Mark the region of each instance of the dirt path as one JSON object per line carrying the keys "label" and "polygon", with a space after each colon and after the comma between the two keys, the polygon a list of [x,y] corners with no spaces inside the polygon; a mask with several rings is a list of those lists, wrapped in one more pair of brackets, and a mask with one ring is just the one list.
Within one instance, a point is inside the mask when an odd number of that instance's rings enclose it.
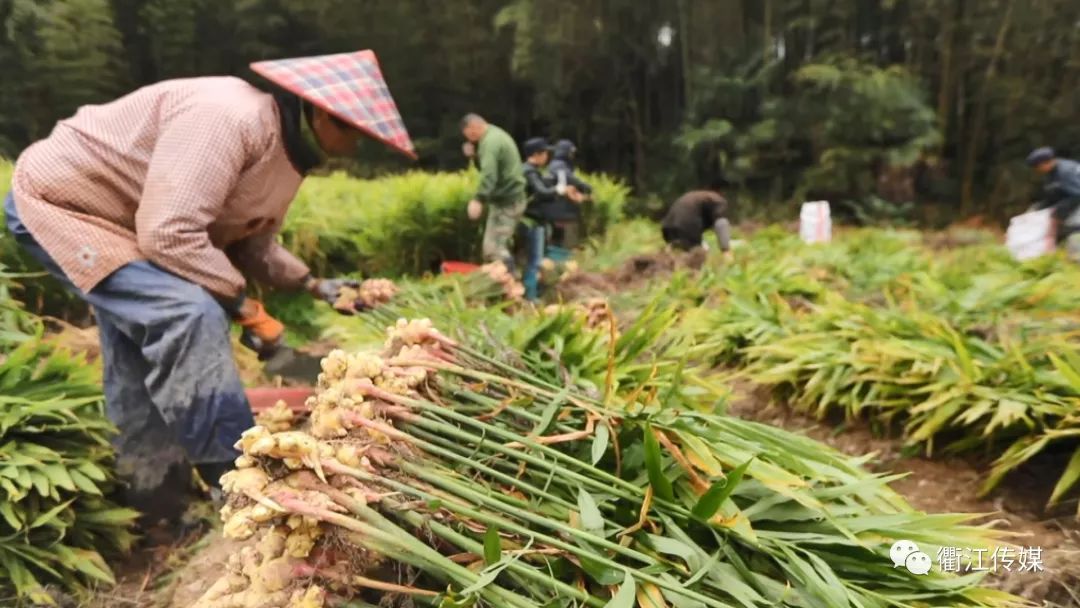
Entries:
{"label": "dirt path", "polygon": [[899,440],[876,437],[864,426],[852,426],[841,430],[777,404],[771,400],[767,389],[737,382],[733,399],[728,410],[730,414],[796,432],[825,443],[844,453],[855,456],[877,453],[869,467],[879,472],[910,473],[908,477],[892,483],[891,487],[903,496],[916,508],[929,513],[983,513],[999,528],[1018,535],[1013,543],[1025,547],[1041,547],[1045,571],[1035,573],[1001,572],[988,578],[989,584],[1053,608],[1080,608],[1080,528],[1076,519],[1076,501],[1049,516],[1043,514],[1043,502],[1054,482],[1038,475],[1038,471],[1028,467],[1007,478],[996,492],[985,499],[977,498],[983,477],[978,466],[964,459],[905,457],[901,453]]}
{"label": "dirt path", "polygon": [[581,271],[570,274],[561,279],[555,286],[555,292],[559,300],[568,302],[596,297],[607,297],[617,292],[638,289],[654,281],[668,277],[678,270],[698,270],[706,263],[707,254],[704,250],[698,249],[687,253],[662,251],[634,256],[625,261],[619,268],[605,272],[593,272]]}

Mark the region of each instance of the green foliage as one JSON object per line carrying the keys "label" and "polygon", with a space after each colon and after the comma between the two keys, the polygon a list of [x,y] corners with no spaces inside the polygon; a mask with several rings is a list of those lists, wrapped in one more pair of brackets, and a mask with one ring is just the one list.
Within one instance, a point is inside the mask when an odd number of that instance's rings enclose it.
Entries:
{"label": "green foliage", "polygon": [[[59,282],[50,275],[18,245],[7,231],[6,221],[0,231],[0,266],[10,274],[18,274],[19,281],[6,287],[28,309],[36,314],[48,315],[69,320],[81,321],[88,318],[89,308],[82,300],[70,292]],[[5,198],[11,182],[12,164],[0,158],[0,190]]]}
{"label": "green foliage", "polygon": [[[1058,255],[1017,264],[999,245],[978,245],[938,253],[922,247],[920,233],[866,229],[842,233],[833,243],[821,246],[802,245],[795,236],[770,231],[754,235],[741,264],[721,272],[709,270],[669,297],[702,303],[681,316],[681,332],[697,336],[691,357],[736,365],[754,381],[772,386],[795,407],[822,417],[837,409],[851,418],[869,417],[885,424],[901,424],[908,442],[931,453],[944,447],[953,452],[983,450],[999,456],[987,476],[985,491],[993,489],[1007,473],[1052,447],[1075,452],[1080,434],[1080,361],[1075,355],[1074,285],[1080,281],[1080,270]],[[1075,458],[1062,472],[1051,502],[1059,501],[1077,482]]]}
{"label": "green foliage", "polygon": [[54,120],[73,113],[81,105],[98,102],[119,94],[127,87],[127,68],[121,36],[114,25],[108,0],[47,0],[37,3],[33,9],[21,8],[22,2],[15,2],[9,23],[19,28],[24,35],[12,41],[25,62],[25,69],[35,76],[18,84],[23,109],[19,114],[27,121],[31,138],[42,137],[52,130]]}
{"label": "green foliage", "polygon": [[[704,115],[704,123],[687,122],[676,141],[691,158],[715,167],[732,183],[748,184],[763,174],[786,173],[794,198],[825,197],[838,202],[837,209],[861,223],[902,223],[911,213],[910,201],[888,202],[878,196],[878,180],[892,171],[911,168],[941,142],[934,111],[927,103],[921,84],[902,66],[882,68],[848,58],[840,58],[818,63],[805,63],[791,75],[789,85],[763,101],[760,114],[751,114],[738,124]],[[741,82],[731,77],[714,82],[710,94],[720,99],[746,93],[747,83],[765,83],[775,78],[773,65],[748,67]]]}
{"label": "green foliage", "polygon": [[870,225],[907,226],[913,224],[914,203],[909,201],[896,203],[885,200],[873,194],[869,194],[861,200],[842,200],[837,203],[837,207],[851,217],[860,225],[866,226]]}
{"label": "green foliage", "polygon": [[804,177],[804,190],[864,194],[872,191],[872,181],[879,168],[910,167],[927,151],[941,144],[941,139],[936,127],[936,116],[928,104],[919,83],[903,67],[895,66],[884,69],[847,59],[829,63],[805,65],[793,75],[800,94],[783,105],[784,111],[798,111],[810,123],[810,143],[817,151],[819,165]]}
{"label": "green foliage", "polygon": [[[716,606],[920,606],[920,596],[958,606],[1006,606],[1016,599],[978,587],[977,579],[914,575],[892,567],[887,551],[894,539],[913,538],[932,555],[942,545],[982,547],[995,542],[987,528],[967,525],[967,516],[920,514],[888,487],[891,477],[865,473],[859,463],[803,436],[714,413],[708,394],[711,383],[683,366],[683,348],[668,349],[671,311],[655,308],[628,324],[614,348],[601,329],[584,328],[566,311],[508,314],[451,296],[460,277],[440,277],[433,282],[406,286],[400,301],[336,327],[344,336],[365,334],[376,348],[384,341],[383,327],[398,317],[428,316],[458,342],[453,364],[443,368],[424,395],[400,402],[413,412],[395,428],[416,438],[421,454],[397,465],[398,472],[369,480],[385,484],[394,498],[371,506],[396,525],[377,520],[393,537],[389,549],[436,536],[449,545],[445,553],[483,555],[489,567],[477,574],[443,568],[437,556],[394,551],[426,574],[448,577],[452,591],[464,586],[489,601],[511,605],[548,605],[556,597],[576,599],[593,606],[630,605],[628,586],[678,605]],[[505,552],[525,545],[538,551],[525,567],[515,568]],[[593,377],[630,378],[655,364],[659,370],[646,383],[594,381]],[[435,504],[443,515],[437,526],[424,510]],[[681,391],[701,408],[671,397]],[[563,580],[579,580],[577,587],[561,586]],[[542,548],[559,546],[553,557]]]}
{"label": "green foliage", "polygon": [[[478,177],[474,172],[428,174],[412,172],[373,180],[355,180],[340,174],[324,178],[314,177],[306,180],[288,215],[282,235],[284,244],[322,274],[352,274],[395,276],[434,271],[441,260],[478,261],[483,223],[470,221],[465,214],[466,204],[474,194]],[[583,208],[583,222],[589,234],[602,234],[606,227],[621,219],[629,190],[618,181],[602,175],[583,175],[594,187],[593,201]]]}
{"label": "green foliage", "polygon": [[464,212],[465,206],[475,190],[476,177],[463,173],[431,176],[417,172],[375,180],[355,181],[342,174],[307,179],[290,210],[282,236],[284,245],[310,264],[318,274],[355,273],[389,275],[426,272],[441,259],[474,259],[478,250],[482,224],[469,221]]}
{"label": "green foliage", "polygon": [[594,191],[590,201],[583,204],[582,211],[582,222],[585,236],[594,237],[604,235],[609,228],[621,222],[626,216],[630,190],[622,180],[605,174],[582,174],[582,178],[593,187]]}
{"label": "green foliage", "polygon": [[198,74],[197,63],[200,55],[191,51],[199,44],[198,19],[201,11],[207,3],[188,0],[150,0],[142,3],[137,13],[138,20],[144,24],[145,31],[139,33],[144,36],[148,44],[147,55],[152,61],[161,77],[170,78],[193,76]]}
{"label": "green foliage", "polygon": [[[1021,8],[1012,0],[970,2],[854,0],[850,2],[791,0],[748,3],[743,0],[628,0],[557,3],[534,0],[481,0],[432,6],[428,1],[362,2],[343,0],[6,0],[0,6],[0,61],[5,67],[0,96],[0,154],[13,156],[81,104],[104,102],[132,88],[166,78],[211,74],[251,75],[246,66],[251,60],[344,51],[363,46],[377,50],[398,104],[419,148],[422,168],[455,170],[463,166],[456,117],[478,110],[522,139],[537,134],[576,139],[584,167],[626,176],[640,190],[667,198],[683,190],[724,181],[745,200],[755,200],[762,215],[773,216],[806,191],[826,191],[832,200],[938,203],[914,209],[923,221],[979,212],[999,217],[1025,206],[1033,185],[1020,160],[1034,145],[1051,144],[1072,155],[1080,130],[1073,115],[1078,99],[1070,72],[1080,59],[1073,26],[1080,17],[1080,5],[1070,0],[1035,0]],[[341,166],[366,177],[408,165],[372,145]],[[891,178],[904,186],[897,194],[880,182],[886,167],[909,167]],[[875,221],[892,221],[894,209],[881,214],[863,209]]]}
{"label": "green foliage", "polygon": [[134,540],[128,530],[137,513],[117,507],[106,498],[113,488],[111,434],[115,431],[105,416],[104,403],[95,371],[86,362],[41,341],[41,325],[21,311],[7,295],[9,278],[0,271],[0,405],[0,487],[3,491],[0,511],[0,597],[15,597],[43,605],[53,604],[43,589],[46,584],[77,592],[87,586],[115,582],[103,557],[127,551]]}
{"label": "green foliage", "polygon": [[642,252],[660,248],[663,244],[661,232],[655,222],[638,219],[613,225],[604,234],[587,241],[580,257],[582,271],[599,272],[615,268],[631,257]]}

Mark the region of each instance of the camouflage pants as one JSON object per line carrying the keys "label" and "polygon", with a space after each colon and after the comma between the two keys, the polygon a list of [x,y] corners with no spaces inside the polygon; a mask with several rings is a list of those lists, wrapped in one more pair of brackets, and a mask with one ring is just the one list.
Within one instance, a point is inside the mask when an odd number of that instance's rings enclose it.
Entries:
{"label": "camouflage pants", "polygon": [[482,253],[485,262],[503,261],[509,268],[513,268],[513,256],[510,246],[518,224],[522,220],[528,201],[521,201],[511,205],[502,206],[490,205],[482,245]]}

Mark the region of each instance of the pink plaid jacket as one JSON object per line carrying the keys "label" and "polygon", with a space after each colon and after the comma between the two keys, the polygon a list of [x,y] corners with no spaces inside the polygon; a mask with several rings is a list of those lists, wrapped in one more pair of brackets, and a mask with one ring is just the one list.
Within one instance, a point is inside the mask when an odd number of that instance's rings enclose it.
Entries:
{"label": "pink plaid jacket", "polygon": [[208,77],[167,81],[143,88],[109,104],[81,108],[74,117],[59,123],[49,137],[28,148],[17,161],[13,177],[14,202],[24,224],[80,290],[87,292],[123,264],[146,259],[223,297],[236,297],[245,289],[244,271],[252,278],[278,288],[297,288],[309,269],[274,239],[303,178],[287,159],[276,105],[271,96],[234,77]]}

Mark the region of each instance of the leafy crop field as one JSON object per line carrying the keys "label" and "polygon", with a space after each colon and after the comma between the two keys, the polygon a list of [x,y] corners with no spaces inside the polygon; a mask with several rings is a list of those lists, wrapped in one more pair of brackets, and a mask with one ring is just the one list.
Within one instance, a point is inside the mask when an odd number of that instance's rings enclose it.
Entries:
{"label": "leafy crop field", "polygon": [[[43,338],[41,322],[11,297],[12,289],[45,290],[36,277],[4,278],[0,370],[10,408],[0,434],[0,484],[10,497],[2,506],[0,595],[22,605],[67,598],[102,607],[138,586],[136,606],[375,606],[397,601],[419,606],[886,607],[1067,605],[1076,580],[1066,531],[1055,537],[1053,571],[1037,586],[985,573],[897,568],[889,551],[897,541],[913,541],[931,557],[953,546],[987,551],[1026,544],[985,514],[921,509],[898,490],[903,476],[880,470],[869,451],[836,450],[801,428],[780,428],[735,412],[740,391],[752,390],[842,436],[855,427],[927,462],[961,457],[980,480],[969,499],[1012,492],[1011,476],[1036,465],[1046,485],[1032,491],[1041,514],[1075,513],[1080,467],[1080,376],[1074,290],[1080,270],[1058,256],[1016,264],[989,233],[970,231],[938,235],[883,229],[840,230],[832,244],[810,247],[776,225],[741,233],[731,265],[714,255],[665,253],[654,223],[622,220],[626,188],[598,177],[598,199],[586,216],[592,238],[578,254],[580,270],[564,275],[538,307],[506,298],[506,287],[487,274],[423,276],[435,261],[474,256],[478,228],[460,213],[475,176],[411,174],[365,182],[334,176],[310,180],[281,239],[322,272],[395,277],[397,291],[388,304],[351,318],[302,299],[271,300],[272,311],[289,308],[330,353],[308,412],[265,411],[240,444],[245,453],[225,483],[228,499],[214,539],[168,555],[137,553],[133,564],[113,558],[130,547],[132,514],[109,502],[114,475],[95,368]],[[120,570],[120,588],[111,592],[109,563]],[[4,252],[4,262],[22,271],[18,257]]]}

